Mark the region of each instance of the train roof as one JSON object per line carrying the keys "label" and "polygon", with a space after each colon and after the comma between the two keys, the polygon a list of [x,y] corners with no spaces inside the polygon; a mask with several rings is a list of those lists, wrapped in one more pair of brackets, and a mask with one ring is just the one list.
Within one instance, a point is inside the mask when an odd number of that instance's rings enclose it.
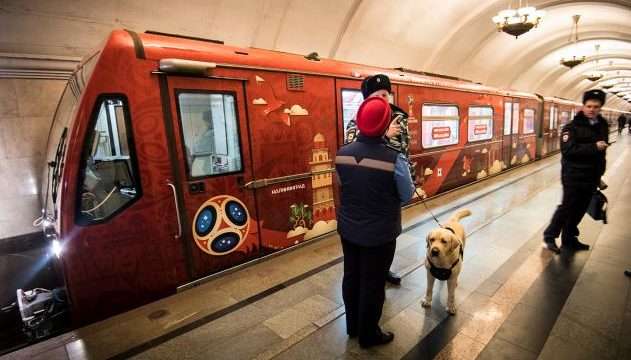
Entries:
{"label": "train roof", "polygon": [[146,59],[157,61],[174,58],[198,61],[213,62],[219,67],[236,67],[275,71],[281,71],[330,76],[360,80],[368,76],[378,74],[387,74],[394,84],[408,84],[451,89],[464,91],[488,93],[505,96],[525,97],[537,99],[536,95],[518,91],[504,90],[464,80],[446,76],[434,75],[402,68],[390,69],[322,58],[317,60],[309,59],[303,55],[249,47],[248,48],[225,45],[217,41],[150,32],[136,34],[132,31],[120,30],[114,30],[110,37],[121,41],[120,37],[133,38],[135,47],[142,47],[142,52]]}

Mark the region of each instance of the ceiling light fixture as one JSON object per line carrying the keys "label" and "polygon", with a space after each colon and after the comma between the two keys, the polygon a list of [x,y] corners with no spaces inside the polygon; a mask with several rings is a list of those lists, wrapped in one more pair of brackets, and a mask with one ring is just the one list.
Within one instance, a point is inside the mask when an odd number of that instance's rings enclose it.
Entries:
{"label": "ceiling light fixture", "polygon": [[491,19],[496,25],[498,32],[504,32],[517,38],[521,35],[529,31],[538,25],[545,14],[545,11],[538,10],[534,7],[528,5],[526,1],[526,7],[522,7],[522,1],[519,0],[519,7],[516,9],[512,9],[511,5],[512,1],[509,0],[508,9],[501,11]]}
{"label": "ceiling light fixture", "polygon": [[[572,68],[584,62],[586,58],[585,56],[578,56],[574,55],[570,58],[562,58],[560,61],[561,64],[569,68]],[[574,15],[573,17],[574,23],[574,27],[570,35],[570,42],[572,42],[572,38],[574,38],[573,43],[576,51],[576,44],[578,40],[578,23],[580,19],[581,15]]]}

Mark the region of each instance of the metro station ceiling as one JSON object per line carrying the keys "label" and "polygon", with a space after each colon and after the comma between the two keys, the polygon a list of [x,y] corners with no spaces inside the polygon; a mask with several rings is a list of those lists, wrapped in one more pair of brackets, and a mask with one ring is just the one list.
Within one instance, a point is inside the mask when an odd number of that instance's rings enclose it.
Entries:
{"label": "metro station ceiling", "polygon": [[[622,76],[631,70],[631,0],[590,1],[540,0],[522,1],[522,5],[534,6],[547,12],[538,27],[516,38],[497,31],[491,18],[510,5],[515,9],[520,1],[468,0],[317,0],[190,0],[178,6],[166,1],[83,0],[80,7],[72,0],[37,0],[31,1],[5,0],[0,2],[0,52],[81,56],[100,43],[112,29],[121,27],[138,31],[153,30],[222,40],[228,44],[257,47],[304,54],[316,51],[323,57],[387,67],[402,67],[460,77],[489,85],[578,100],[582,91],[615,81],[631,81],[631,77]],[[571,69],[561,65],[558,60],[567,55],[587,56],[585,62]],[[580,15],[577,44],[569,42],[573,15]],[[616,97],[611,97],[610,106],[630,109],[629,104]],[[586,72],[603,72],[604,78],[593,82],[586,79]]]}

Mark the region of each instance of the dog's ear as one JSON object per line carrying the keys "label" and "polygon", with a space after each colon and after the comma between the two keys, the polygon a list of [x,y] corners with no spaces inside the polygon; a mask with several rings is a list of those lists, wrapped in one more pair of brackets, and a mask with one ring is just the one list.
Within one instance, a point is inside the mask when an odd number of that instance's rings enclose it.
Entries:
{"label": "dog's ear", "polygon": [[426,237],[426,248],[429,248],[430,246],[430,234],[432,233],[428,233]]}
{"label": "dog's ear", "polygon": [[450,251],[452,252],[456,250],[459,244],[459,242],[457,238],[454,234],[450,234]]}

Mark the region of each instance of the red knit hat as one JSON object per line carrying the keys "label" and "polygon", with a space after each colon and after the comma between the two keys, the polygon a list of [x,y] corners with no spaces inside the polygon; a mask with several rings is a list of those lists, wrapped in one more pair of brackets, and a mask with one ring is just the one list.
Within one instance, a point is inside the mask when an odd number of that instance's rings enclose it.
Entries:
{"label": "red knit hat", "polygon": [[391,111],[389,103],[382,97],[369,97],[359,107],[356,118],[358,127],[361,134],[370,137],[378,137],[384,134],[391,120]]}

